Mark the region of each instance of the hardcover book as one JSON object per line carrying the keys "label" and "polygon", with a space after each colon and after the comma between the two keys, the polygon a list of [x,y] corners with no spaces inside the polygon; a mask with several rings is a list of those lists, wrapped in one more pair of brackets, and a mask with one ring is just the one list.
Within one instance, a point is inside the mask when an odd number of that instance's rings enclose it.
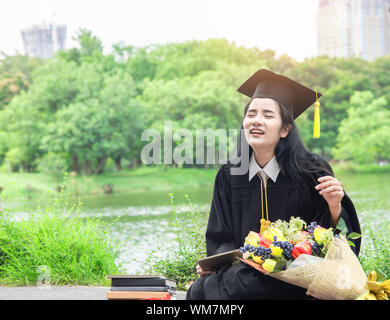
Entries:
{"label": "hardcover book", "polygon": [[170,279],[157,275],[108,275],[106,278],[111,279],[111,291],[108,291],[106,295],[108,300],[123,300],[146,299],[154,299],[169,300],[171,296],[175,294],[176,288],[176,282]]}
{"label": "hardcover book", "polygon": [[150,299],[161,299],[166,298],[170,295],[166,292],[155,292],[133,291],[108,291],[107,294],[107,299],[110,300],[129,300]]}
{"label": "hardcover book", "polygon": [[106,278],[111,279],[111,283],[112,287],[146,287],[150,286],[159,287],[168,287],[176,290],[176,283],[174,280],[168,279],[159,275],[108,275]]}
{"label": "hardcover book", "polygon": [[238,249],[230,251],[211,256],[198,260],[198,263],[203,270],[206,271],[216,271],[223,266],[227,265],[231,265],[236,259],[237,258],[242,258],[242,254],[239,249]]}
{"label": "hardcover book", "polygon": [[158,292],[171,292],[176,290],[172,288],[165,286],[112,286],[111,289],[111,291],[142,291],[149,292],[147,291]]}

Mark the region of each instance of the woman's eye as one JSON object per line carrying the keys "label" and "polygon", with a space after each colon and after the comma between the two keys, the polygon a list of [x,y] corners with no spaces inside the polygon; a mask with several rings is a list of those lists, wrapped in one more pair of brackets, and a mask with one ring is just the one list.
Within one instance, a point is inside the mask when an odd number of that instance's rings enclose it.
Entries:
{"label": "woman's eye", "polygon": [[265,116],[265,118],[269,119],[273,118],[273,116]]}

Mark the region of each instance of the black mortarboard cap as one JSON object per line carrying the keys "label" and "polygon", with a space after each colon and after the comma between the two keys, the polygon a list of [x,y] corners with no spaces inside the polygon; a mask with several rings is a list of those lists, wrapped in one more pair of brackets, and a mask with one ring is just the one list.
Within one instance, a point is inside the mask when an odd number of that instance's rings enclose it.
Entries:
{"label": "black mortarboard cap", "polygon": [[239,92],[251,98],[271,98],[279,102],[292,111],[295,119],[315,102],[321,95],[321,94],[285,76],[277,74],[266,69],[260,69],[255,73],[238,88],[238,92]]}

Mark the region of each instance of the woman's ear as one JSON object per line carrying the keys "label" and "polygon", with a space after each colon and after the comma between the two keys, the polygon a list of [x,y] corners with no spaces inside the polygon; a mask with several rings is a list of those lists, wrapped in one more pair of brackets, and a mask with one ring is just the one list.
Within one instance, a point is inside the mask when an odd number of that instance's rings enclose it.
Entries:
{"label": "woman's ear", "polygon": [[280,134],[280,138],[284,138],[287,137],[292,127],[292,125],[290,124],[286,126],[281,130]]}

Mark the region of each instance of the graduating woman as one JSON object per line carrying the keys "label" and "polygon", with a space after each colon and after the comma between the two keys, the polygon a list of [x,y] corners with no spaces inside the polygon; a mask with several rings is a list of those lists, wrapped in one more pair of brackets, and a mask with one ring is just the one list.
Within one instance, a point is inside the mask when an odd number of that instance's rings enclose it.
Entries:
{"label": "graduating woman", "polygon": [[[207,257],[213,255],[236,249],[242,246],[249,231],[260,231],[260,224],[280,219],[289,221],[292,216],[302,218],[308,224],[314,221],[326,228],[342,225],[348,228],[348,233],[353,232],[361,233],[358,219],[353,203],[343,190],[341,182],[335,178],[330,165],[321,157],[306,150],[299,136],[294,120],[317,100],[321,95],[291,79],[261,68],[237,90],[251,98],[245,108],[242,128],[245,133],[245,143],[249,143],[249,154],[241,154],[241,148],[237,149],[241,162],[237,165],[229,162],[221,167],[216,176],[210,214],[206,234]],[[203,270],[198,264],[196,268],[200,278],[193,283],[187,293],[187,299],[192,300],[212,299],[216,300],[237,299],[308,299],[306,289],[295,286],[263,274],[243,263],[225,266],[214,272]],[[243,160],[246,155],[249,160],[244,174],[233,174],[233,168],[245,164]],[[356,239],[354,250],[357,256],[360,248],[360,239]]]}

